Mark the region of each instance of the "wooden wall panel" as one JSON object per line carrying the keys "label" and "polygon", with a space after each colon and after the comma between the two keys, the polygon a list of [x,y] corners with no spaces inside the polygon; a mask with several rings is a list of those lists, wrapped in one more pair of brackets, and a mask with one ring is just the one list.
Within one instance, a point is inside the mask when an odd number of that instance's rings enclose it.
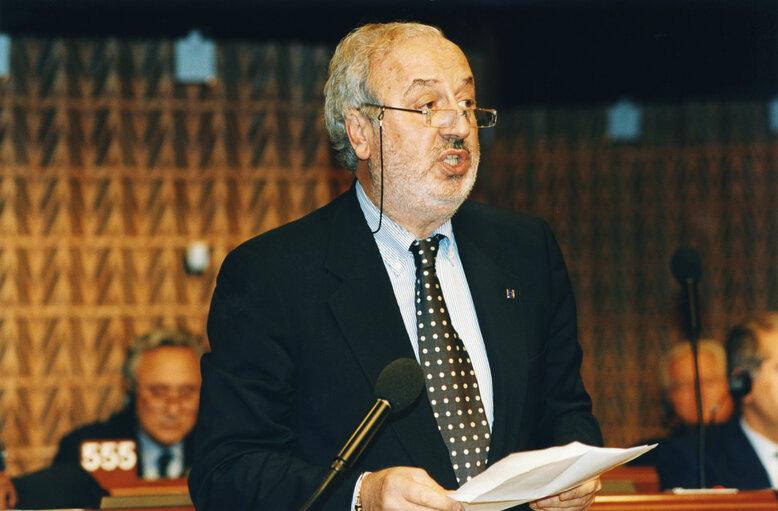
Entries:
{"label": "wooden wall panel", "polygon": [[[154,40],[14,38],[12,46],[12,70],[8,80],[0,84],[0,406],[0,427],[9,451],[9,471],[13,474],[45,466],[54,454],[60,437],[77,425],[107,416],[122,404],[120,368],[129,340],[156,326],[179,326],[204,337],[207,311],[218,265],[229,250],[245,239],[296,218],[327,202],[351,182],[347,173],[335,169],[321,118],[321,92],[328,56],[325,48],[297,45],[224,44],[219,46],[220,79],[214,86],[177,84],[173,78],[172,42]],[[212,250],[212,263],[203,275],[188,275],[183,266],[185,246],[196,239],[206,241]]]}
{"label": "wooden wall panel", "polygon": [[[321,94],[330,50],[312,45],[219,42],[219,80],[214,86],[184,85],[174,82],[171,40],[87,39],[20,37],[12,41],[12,73],[0,86],[0,432],[9,448],[9,471],[13,474],[43,466],[53,457],[59,437],[79,424],[105,417],[120,406],[122,395],[119,369],[129,340],[155,326],[180,326],[202,336],[217,267],[229,249],[251,236],[294,219],[323,204],[349,185],[351,177],[334,164],[321,118]],[[767,131],[765,103],[744,102],[647,105],[644,111],[644,136],[635,143],[613,143],[606,138],[604,108],[501,111],[498,127],[484,134],[482,170],[473,195],[481,200],[548,218],[566,255],[579,305],[581,340],[586,353],[584,373],[609,445],[625,445],[663,432],[656,364],[662,350],[683,338],[677,301],[679,288],[669,272],[669,257],[679,244],[695,244],[704,258],[702,290],[703,335],[721,339],[729,324],[751,311],[778,307],[778,243],[776,141]],[[186,244],[195,240],[205,240],[212,248],[212,264],[201,277],[185,273],[182,263]]]}
{"label": "wooden wall panel", "polygon": [[605,132],[604,109],[536,110],[502,113],[494,145],[486,153],[477,192],[480,197],[503,206],[536,214],[549,220],[565,253],[577,298],[581,341],[585,349],[584,375],[608,444],[620,446],[665,433],[657,364],[662,353],[675,342],[685,342],[680,305],[680,287],[669,271],[672,252],[682,244],[697,247],[704,261],[700,290],[703,336],[722,341],[729,327],[752,312],[778,309],[778,213],[775,206],[778,195],[777,142],[767,129],[767,104],[746,101],[734,103],[698,103],[645,106],[642,139],[627,143],[610,142]]}

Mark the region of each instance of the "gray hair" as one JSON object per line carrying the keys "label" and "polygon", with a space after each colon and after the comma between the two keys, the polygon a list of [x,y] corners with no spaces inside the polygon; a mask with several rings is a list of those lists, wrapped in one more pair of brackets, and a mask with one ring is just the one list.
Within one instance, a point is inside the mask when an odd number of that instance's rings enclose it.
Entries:
{"label": "gray hair", "polygon": [[442,31],[435,27],[418,23],[404,22],[395,22],[383,24],[367,24],[352,31],[340,41],[329,64],[329,77],[324,88],[325,101],[324,106],[325,122],[334,148],[339,154],[341,161],[350,172],[355,173],[359,161],[350,143],[345,126],[346,114],[353,109],[359,109],[364,103],[378,103],[374,86],[371,82],[371,64],[378,58],[385,55],[399,43],[416,36],[433,36],[444,37]]}
{"label": "gray hair", "polygon": [[[689,342],[683,342],[675,345],[661,357],[659,369],[660,371],[660,382],[664,392],[669,392],[674,385],[670,372],[670,367],[674,361],[680,357],[691,353],[691,346]],[[727,371],[727,360],[726,353],[722,345],[718,341],[707,339],[698,341],[698,357],[705,353],[712,355],[720,369],[722,377],[726,377]]]}
{"label": "gray hair", "polygon": [[135,389],[137,370],[140,357],[147,352],[165,346],[172,346],[185,347],[191,349],[199,359],[204,351],[200,340],[190,334],[180,330],[156,329],[135,339],[132,345],[128,348],[126,359],[121,369],[129,384],[131,393]]}

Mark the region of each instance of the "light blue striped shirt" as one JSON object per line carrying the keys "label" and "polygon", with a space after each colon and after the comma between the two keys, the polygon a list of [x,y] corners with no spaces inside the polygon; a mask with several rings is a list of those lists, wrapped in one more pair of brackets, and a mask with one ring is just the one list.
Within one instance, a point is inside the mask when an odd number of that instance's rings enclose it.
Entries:
{"label": "light blue striped shirt", "polygon": [[[491,372],[475,309],[455,241],[450,219],[435,230],[433,234],[442,234],[446,237],[441,240],[436,261],[436,270],[453,325],[469,353],[478,382],[484,409],[491,429],[493,421],[493,397]],[[414,352],[419,361],[415,315],[415,262],[409,247],[416,237],[405,229],[397,225],[384,215],[380,230],[373,236],[385,265]],[[358,181],[356,188],[359,204],[372,232],[377,228],[380,215],[379,210],[366,195]]]}
{"label": "light blue striped shirt", "polygon": [[161,478],[158,468],[157,461],[159,457],[165,449],[169,450],[172,457],[167,469],[169,478],[176,478],[185,476],[184,455],[184,444],[183,440],[171,446],[166,447],[162,446],[152,439],[146,432],[141,429],[138,435],[138,443],[137,447],[142,454],[141,459],[143,464],[142,471],[142,478],[148,480],[155,480]]}

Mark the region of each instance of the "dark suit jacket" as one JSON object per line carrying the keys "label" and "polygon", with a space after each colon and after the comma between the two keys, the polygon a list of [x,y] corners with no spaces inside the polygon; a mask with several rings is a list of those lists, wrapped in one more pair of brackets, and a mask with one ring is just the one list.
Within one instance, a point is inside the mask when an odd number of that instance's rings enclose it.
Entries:
{"label": "dark suit jacket", "polygon": [[[642,445],[662,444],[676,437],[694,433],[697,429],[696,425],[692,427],[680,427],[673,429],[667,436],[647,438],[636,443],[635,446]],[[627,465],[634,466],[656,466],[656,455],[658,447],[653,449],[642,455],[628,462]]]}
{"label": "dark suit jacket", "polygon": [[[203,381],[194,465],[188,481],[197,509],[219,509],[228,501],[234,509],[296,510],[315,488],[335,456],[375,400],[373,390],[378,374],[391,360],[414,355],[386,270],[352,188],[327,206],[295,222],[250,240],[227,255],[220,272],[211,306],[208,329],[212,352],[202,359]],[[493,462],[512,452],[535,449],[576,440],[600,445],[600,431],[579,375],[581,351],[577,342],[574,298],[560,250],[546,224],[538,219],[467,202],[453,218],[453,229],[474,302],[492,372],[495,413],[489,459]],[[357,474],[393,466],[421,466],[445,488],[456,488],[456,478],[425,394],[406,413],[394,418],[380,431],[351,472],[328,497],[324,509],[348,510]],[[507,298],[507,289],[515,290],[515,299]]]}
{"label": "dark suit jacket", "polygon": [[[137,441],[137,422],[132,405],[109,417],[107,421],[85,425],[64,436],[60,441],[57,453],[50,467],[13,479],[13,483],[19,495],[18,508],[98,508],[102,497],[108,494],[80,464],[80,447],[83,442],[90,440],[133,439]],[[184,442],[185,467],[190,467],[193,448],[193,434],[189,433]],[[138,470],[140,475],[142,464],[142,451],[138,449]]]}
{"label": "dark suit jacket", "polygon": [[[706,487],[718,486],[746,490],[770,488],[769,478],[757,455],[736,419],[727,423],[712,425],[706,428]],[[689,433],[670,438],[660,443],[656,450],[655,461],[662,489],[670,489],[675,487],[698,488],[698,460],[697,435],[694,431]]]}

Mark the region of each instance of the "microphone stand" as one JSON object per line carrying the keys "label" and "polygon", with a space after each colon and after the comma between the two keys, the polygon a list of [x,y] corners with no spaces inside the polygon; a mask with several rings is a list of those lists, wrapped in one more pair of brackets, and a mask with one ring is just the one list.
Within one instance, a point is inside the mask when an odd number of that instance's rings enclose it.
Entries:
{"label": "microphone stand", "polygon": [[313,509],[317,502],[339,476],[350,470],[390,415],[401,411],[413,404],[418,398],[424,386],[424,374],[416,359],[400,358],[388,364],[377,377],[375,388],[376,401],[373,406],[334,459],[328,472],[314,492],[298,511],[308,511]]}
{"label": "microphone stand", "polygon": [[331,465],[330,470],[320,483],[316,490],[298,511],[309,511],[338,476],[346,471],[362,453],[392,411],[391,405],[387,399],[379,398],[357,429],[352,435],[335,458]]}
{"label": "microphone stand", "polygon": [[694,364],[694,381],[697,410],[698,424],[698,480],[699,488],[706,488],[706,436],[705,431],[706,427],[704,419],[701,386],[701,380],[699,371],[698,352],[698,347],[700,335],[700,330],[699,311],[697,306],[695,281],[691,278],[685,280],[688,301],[689,319],[689,337]]}

